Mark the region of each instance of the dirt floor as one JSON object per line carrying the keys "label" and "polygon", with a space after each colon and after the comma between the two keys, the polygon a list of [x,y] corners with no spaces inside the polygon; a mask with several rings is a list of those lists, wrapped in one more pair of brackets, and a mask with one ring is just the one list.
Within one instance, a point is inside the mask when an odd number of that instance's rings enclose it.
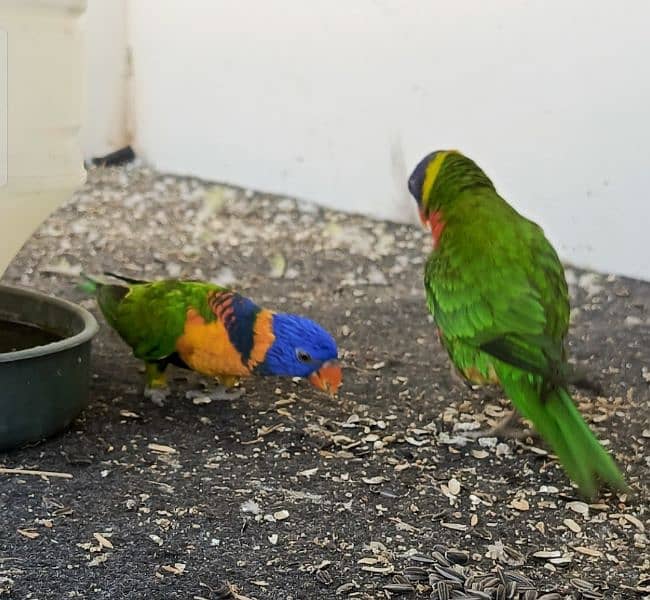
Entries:
{"label": "dirt floor", "polygon": [[470,390],[453,377],[427,315],[420,281],[431,238],[423,230],[325,211],[284,199],[157,174],[141,165],[90,172],[86,188],[45,223],[6,273],[3,281],[30,286],[83,304],[97,314],[95,303],[75,287],[75,273],[106,268],[134,276],[203,278],[234,286],[269,308],[303,313],[320,321],[338,337],[345,366],[344,385],[336,401],[319,394],[304,381],[267,379],[246,382],[244,398],[216,403],[184,396],[208,382],[174,370],[174,397],[161,409],[142,398],[142,369],[104,321],[94,344],[91,404],[68,431],[41,444],[0,455],[0,466],[70,473],[71,479],[0,474],[0,598],[90,598],[233,599],[412,598],[650,598],[648,475],[650,471],[650,284],[567,269],[574,305],[570,344],[572,356],[604,387],[603,398],[576,394],[580,408],[623,466],[636,496],[605,496],[591,506],[581,502],[539,440],[465,439],[461,434],[498,420],[509,406],[496,390]]}

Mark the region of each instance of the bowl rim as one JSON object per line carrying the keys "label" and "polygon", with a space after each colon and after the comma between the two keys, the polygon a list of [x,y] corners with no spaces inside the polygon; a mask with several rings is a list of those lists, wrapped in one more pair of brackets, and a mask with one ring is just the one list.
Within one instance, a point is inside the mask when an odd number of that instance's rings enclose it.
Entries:
{"label": "bowl rim", "polygon": [[91,340],[99,330],[99,326],[94,316],[87,310],[72,302],[34,290],[0,283],[0,294],[7,293],[31,299],[56,305],[80,317],[83,322],[83,327],[80,332],[72,336],[43,345],[12,352],[0,353],[0,363],[13,362],[53,354],[79,346]]}

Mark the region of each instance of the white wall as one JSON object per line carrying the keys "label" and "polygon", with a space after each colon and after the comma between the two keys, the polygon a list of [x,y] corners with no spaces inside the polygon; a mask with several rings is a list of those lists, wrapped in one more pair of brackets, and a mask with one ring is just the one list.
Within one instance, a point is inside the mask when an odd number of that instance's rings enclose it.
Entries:
{"label": "white wall", "polygon": [[634,0],[616,4],[608,0],[508,0],[410,1],[370,0],[273,0],[129,0],[129,36],[134,58],[134,116],[137,149],[160,169],[210,178],[312,200],[328,206],[398,220],[409,220],[415,212],[404,188],[408,172],[424,153],[436,148],[455,147],[476,158],[511,203],[542,224],[564,258],[581,265],[650,279],[650,244],[647,233],[650,216],[650,74],[648,69],[650,1]]}
{"label": "white wall", "polygon": [[127,124],[127,53],[126,0],[88,0],[86,12],[83,16],[86,42],[85,73],[84,124],[82,131],[82,147],[85,157],[101,156],[117,149],[129,143]]}

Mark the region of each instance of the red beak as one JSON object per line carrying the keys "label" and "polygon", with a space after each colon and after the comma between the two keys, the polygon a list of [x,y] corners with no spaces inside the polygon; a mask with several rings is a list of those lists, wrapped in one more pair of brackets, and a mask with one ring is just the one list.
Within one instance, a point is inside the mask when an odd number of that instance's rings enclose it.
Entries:
{"label": "red beak", "polygon": [[324,362],[319,370],[312,373],[308,378],[314,387],[326,392],[332,396],[336,394],[342,382],[342,370],[340,364],[335,360]]}

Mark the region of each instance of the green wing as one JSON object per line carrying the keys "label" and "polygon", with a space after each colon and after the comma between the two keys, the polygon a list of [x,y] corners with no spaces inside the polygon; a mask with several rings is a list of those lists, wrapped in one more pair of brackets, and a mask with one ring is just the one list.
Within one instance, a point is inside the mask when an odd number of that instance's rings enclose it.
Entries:
{"label": "green wing", "polygon": [[[429,308],[456,363],[454,348],[457,343],[482,351],[514,367],[554,380],[565,370],[563,340],[568,327],[569,308],[567,287],[560,261],[539,227],[518,214],[493,192],[485,190],[456,204],[462,208],[455,211],[447,223],[439,249],[433,252],[426,266],[425,283]],[[456,364],[462,369],[473,365]]]}
{"label": "green wing", "polygon": [[208,321],[215,318],[208,305],[208,294],[213,291],[221,291],[225,289],[208,283],[173,280],[165,280],[148,283],[121,285],[101,283],[98,287],[97,297],[101,310],[109,323],[132,349],[135,357],[148,361],[161,360],[174,354],[177,339],[182,335],[188,308],[193,307]]}

